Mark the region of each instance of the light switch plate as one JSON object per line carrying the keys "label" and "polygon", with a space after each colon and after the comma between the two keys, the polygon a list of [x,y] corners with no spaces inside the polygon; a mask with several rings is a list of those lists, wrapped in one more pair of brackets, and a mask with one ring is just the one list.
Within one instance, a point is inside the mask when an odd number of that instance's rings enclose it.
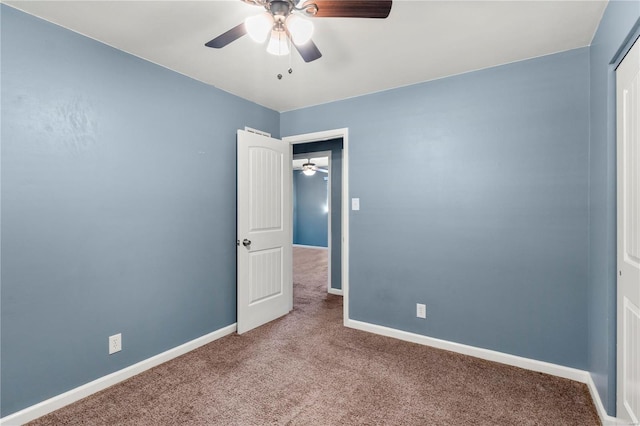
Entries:
{"label": "light switch plate", "polygon": [[352,210],[356,211],[359,210],[360,210],[360,202],[359,198],[352,198]]}

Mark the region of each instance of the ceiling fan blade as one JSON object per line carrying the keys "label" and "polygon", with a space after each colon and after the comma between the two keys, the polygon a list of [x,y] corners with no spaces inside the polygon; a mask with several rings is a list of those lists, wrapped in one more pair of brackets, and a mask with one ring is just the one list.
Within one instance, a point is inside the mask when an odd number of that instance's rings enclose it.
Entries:
{"label": "ceiling fan blade", "polygon": [[299,46],[294,43],[292,43],[301,56],[306,63],[311,62],[322,57],[322,54],[312,40],[309,40],[308,42],[300,46]]}
{"label": "ceiling fan blade", "polygon": [[357,18],[374,18],[383,19],[388,17],[391,10],[392,4],[392,0],[309,0],[304,3],[303,7],[315,4],[317,7],[317,13],[312,16],[319,17],[334,17]]}
{"label": "ceiling fan blade", "polygon": [[327,174],[329,173],[328,170],[319,168],[317,168],[316,171],[323,173],[327,173]]}
{"label": "ceiling fan blade", "polygon": [[213,39],[205,44],[205,46],[213,48],[221,48],[227,45],[241,37],[246,34],[245,24],[242,23]]}

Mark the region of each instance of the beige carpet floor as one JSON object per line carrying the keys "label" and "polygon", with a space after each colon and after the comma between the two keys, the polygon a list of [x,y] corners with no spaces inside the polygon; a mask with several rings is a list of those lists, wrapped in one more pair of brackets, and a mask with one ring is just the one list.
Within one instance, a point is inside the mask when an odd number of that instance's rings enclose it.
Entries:
{"label": "beige carpet floor", "polygon": [[576,382],[342,327],[342,298],[326,293],[326,251],[295,247],[294,310],[287,316],[240,336],[230,335],[34,421],[33,425],[385,425],[599,425],[598,417],[585,385]]}

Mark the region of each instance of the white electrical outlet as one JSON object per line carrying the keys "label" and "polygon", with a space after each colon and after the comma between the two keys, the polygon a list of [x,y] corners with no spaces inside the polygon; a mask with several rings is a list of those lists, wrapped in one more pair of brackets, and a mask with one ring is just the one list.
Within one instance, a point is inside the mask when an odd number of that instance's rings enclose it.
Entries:
{"label": "white electrical outlet", "polygon": [[419,318],[426,318],[426,305],[424,304],[418,304],[420,303],[416,304],[416,316]]}
{"label": "white electrical outlet", "polygon": [[122,350],[122,337],[121,332],[117,334],[109,337],[109,354],[112,354],[118,352]]}

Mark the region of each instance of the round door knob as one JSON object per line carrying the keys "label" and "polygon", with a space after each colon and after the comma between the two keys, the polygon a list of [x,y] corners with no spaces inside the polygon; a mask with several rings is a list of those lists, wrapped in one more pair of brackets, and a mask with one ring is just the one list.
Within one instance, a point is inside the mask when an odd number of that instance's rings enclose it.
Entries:
{"label": "round door knob", "polygon": [[242,243],[245,247],[247,247],[251,245],[251,241],[247,239],[244,239]]}

